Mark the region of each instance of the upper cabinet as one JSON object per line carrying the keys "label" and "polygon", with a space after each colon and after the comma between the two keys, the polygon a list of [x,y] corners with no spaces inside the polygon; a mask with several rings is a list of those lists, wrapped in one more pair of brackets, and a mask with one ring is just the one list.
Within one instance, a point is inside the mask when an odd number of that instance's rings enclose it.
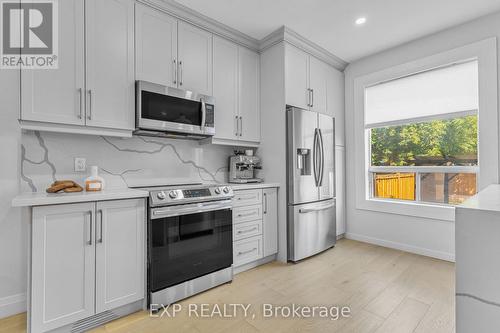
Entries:
{"label": "upper cabinet", "polygon": [[258,146],[260,139],[260,61],[259,54],[220,37],[214,37],[213,61],[214,65],[213,72],[213,94],[216,100],[215,124],[216,135],[208,141],[211,143],[244,146]]}
{"label": "upper cabinet", "polygon": [[135,126],[134,119],[134,46],[133,40],[134,26],[134,2],[130,0],[111,0],[107,1],[87,0],[69,0],[60,3],[58,11],[59,19],[59,69],[41,71],[21,70],[21,111],[20,118],[22,127],[29,129],[45,129],[57,131],[103,134],[110,135],[130,136]]}
{"label": "upper cabinet", "polygon": [[86,85],[87,89],[86,104],[86,124],[91,126],[130,130],[135,130],[135,115],[134,45],[134,4],[129,0],[86,0],[86,73]]}
{"label": "upper cabinet", "polygon": [[136,29],[135,33],[136,49],[136,79],[192,91],[207,95],[213,95],[212,83],[213,79],[212,44],[212,33],[176,19],[169,15],[141,4],[136,4]]}
{"label": "upper cabinet", "polygon": [[309,54],[287,43],[285,45],[285,66],[286,104],[309,110],[318,112],[335,117],[336,129],[336,145],[344,145],[344,80],[343,73],[333,67]]}
{"label": "upper cabinet", "polygon": [[166,86],[173,87],[177,87],[177,20],[174,18],[159,11],[137,3],[135,15],[136,61],[136,79],[152,82]]}
{"label": "upper cabinet", "polygon": [[179,22],[178,27],[178,79],[180,88],[193,91],[207,95],[212,95],[212,75],[213,71],[212,56],[212,34],[206,31],[189,24],[183,22]]}

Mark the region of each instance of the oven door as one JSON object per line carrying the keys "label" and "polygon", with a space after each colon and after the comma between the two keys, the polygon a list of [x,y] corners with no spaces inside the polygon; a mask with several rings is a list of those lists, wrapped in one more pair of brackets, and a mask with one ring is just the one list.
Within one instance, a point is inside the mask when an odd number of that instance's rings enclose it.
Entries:
{"label": "oven door", "polygon": [[195,93],[190,91],[164,86],[144,81],[137,81],[136,86],[136,98],[137,128],[141,130],[147,130],[173,132],[209,136],[215,134],[214,121],[214,97]]}
{"label": "oven door", "polygon": [[156,208],[150,209],[149,242],[149,290],[154,292],[231,266],[233,261],[232,254],[232,215],[231,200],[209,202]]}

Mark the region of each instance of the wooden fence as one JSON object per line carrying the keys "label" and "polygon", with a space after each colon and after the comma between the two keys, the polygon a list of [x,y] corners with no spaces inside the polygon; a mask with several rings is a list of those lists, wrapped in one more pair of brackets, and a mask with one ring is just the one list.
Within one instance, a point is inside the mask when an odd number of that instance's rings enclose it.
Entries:
{"label": "wooden fence", "polygon": [[387,198],[405,200],[415,200],[415,173],[393,173],[389,174],[375,174],[375,197],[382,198]]}

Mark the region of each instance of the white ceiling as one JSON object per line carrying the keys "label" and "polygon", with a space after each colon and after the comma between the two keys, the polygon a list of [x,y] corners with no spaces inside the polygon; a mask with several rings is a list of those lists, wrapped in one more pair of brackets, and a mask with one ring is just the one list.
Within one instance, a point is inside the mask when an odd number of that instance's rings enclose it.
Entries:
{"label": "white ceiling", "polygon": [[[493,12],[500,10],[500,0],[175,0],[186,6],[259,40],[283,25],[287,26],[341,58],[349,62],[374,53]],[[355,26],[354,19],[364,15],[368,21],[362,26]]]}

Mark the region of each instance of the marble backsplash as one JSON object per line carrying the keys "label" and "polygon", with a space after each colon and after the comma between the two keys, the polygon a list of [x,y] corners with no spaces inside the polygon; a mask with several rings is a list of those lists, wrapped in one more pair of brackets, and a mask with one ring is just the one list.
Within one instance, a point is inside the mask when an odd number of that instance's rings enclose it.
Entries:
{"label": "marble backsplash", "polygon": [[228,158],[233,152],[233,148],[225,146],[207,145],[200,145],[198,141],[147,137],[118,138],[97,136],[30,131],[22,133],[21,142],[21,191],[44,191],[51,182],[56,179],[72,179],[82,184],[89,172],[74,172],[74,157],[86,157],[87,171],[91,165],[97,165],[101,176],[105,179],[107,188],[112,188],[143,185],[155,185],[192,182],[217,183],[227,182],[228,166]]}

